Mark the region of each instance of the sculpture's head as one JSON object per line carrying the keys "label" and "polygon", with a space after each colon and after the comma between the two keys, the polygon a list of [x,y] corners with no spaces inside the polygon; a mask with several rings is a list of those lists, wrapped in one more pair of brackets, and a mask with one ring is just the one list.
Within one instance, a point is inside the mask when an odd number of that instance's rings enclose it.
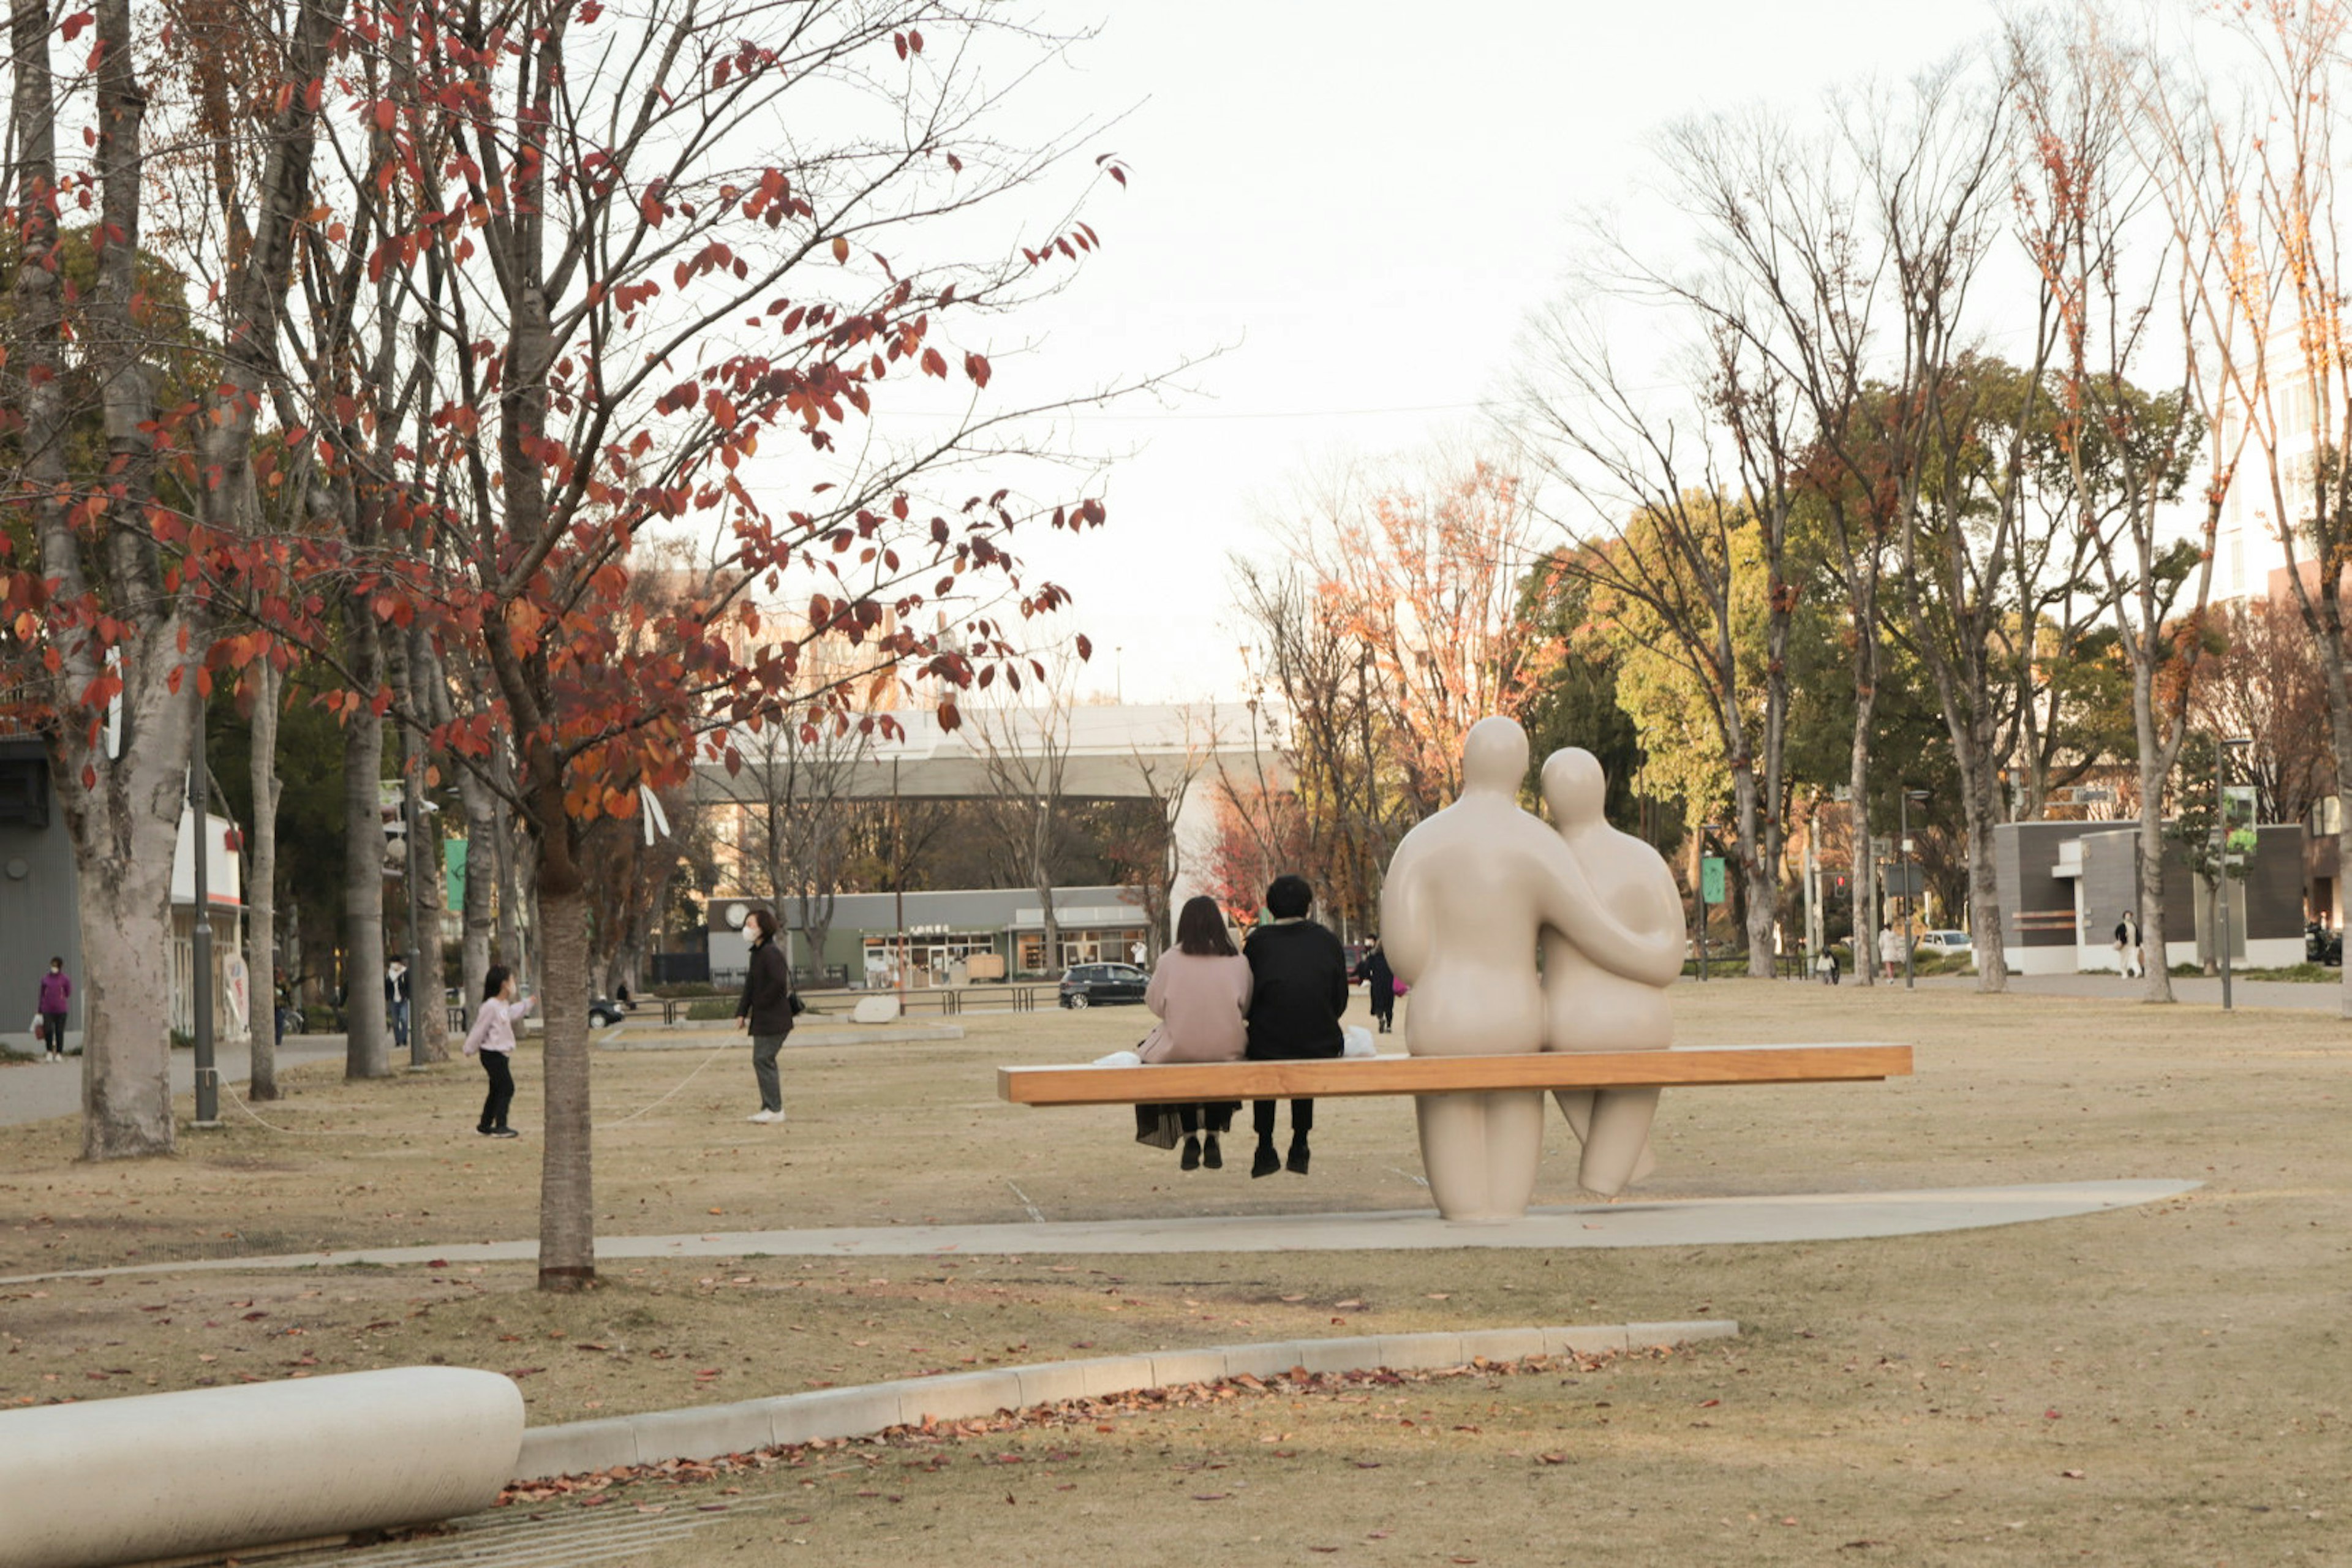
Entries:
{"label": "sculpture's head", "polygon": [[1472,726],[1465,736],[1464,747],[1464,793],[1486,793],[1515,794],[1528,767],[1530,744],[1519,723],[1505,716],[1489,716]]}
{"label": "sculpture's head", "polygon": [[1556,824],[1562,827],[1580,826],[1602,820],[1607,781],[1596,756],[1582,748],[1570,747],[1554,752],[1547,760],[1542,772],[1542,794]]}

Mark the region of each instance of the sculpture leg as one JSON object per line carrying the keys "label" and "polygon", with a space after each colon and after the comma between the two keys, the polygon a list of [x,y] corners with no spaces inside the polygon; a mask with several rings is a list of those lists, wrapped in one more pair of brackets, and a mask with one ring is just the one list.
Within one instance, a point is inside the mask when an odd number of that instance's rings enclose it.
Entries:
{"label": "sculpture leg", "polygon": [[1545,1112],[1541,1091],[1512,1091],[1486,1094],[1487,1188],[1494,1219],[1516,1219],[1523,1217],[1536,1186],[1540,1161]]}
{"label": "sculpture leg", "polygon": [[1642,1173],[1638,1168],[1645,1153],[1660,1090],[1653,1087],[1606,1090],[1596,1095],[1580,1172],[1580,1184],[1590,1191],[1614,1196]]}
{"label": "sculpture leg", "polygon": [[1589,1138],[1596,1091],[1560,1089],[1554,1091],[1554,1097],[1570,1128],[1581,1146]]}
{"label": "sculpture leg", "polygon": [[1422,1153],[1433,1199],[1442,1215],[1450,1221],[1476,1222],[1496,1218],[1489,1194],[1486,1139],[1485,1096],[1472,1093],[1416,1096],[1416,1111]]}

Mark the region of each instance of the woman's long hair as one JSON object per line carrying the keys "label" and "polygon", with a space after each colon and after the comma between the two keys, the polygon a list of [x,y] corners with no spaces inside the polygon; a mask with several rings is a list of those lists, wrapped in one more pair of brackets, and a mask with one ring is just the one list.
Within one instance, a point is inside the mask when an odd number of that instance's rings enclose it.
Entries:
{"label": "woman's long hair", "polygon": [[1214,899],[1204,895],[1190,899],[1180,912],[1177,931],[1177,946],[1183,953],[1197,956],[1236,956],[1238,951],[1231,939],[1223,913]]}
{"label": "woman's long hair", "polygon": [[502,964],[494,964],[486,972],[485,989],[482,1001],[487,1002],[499,997],[511,975],[510,968]]}

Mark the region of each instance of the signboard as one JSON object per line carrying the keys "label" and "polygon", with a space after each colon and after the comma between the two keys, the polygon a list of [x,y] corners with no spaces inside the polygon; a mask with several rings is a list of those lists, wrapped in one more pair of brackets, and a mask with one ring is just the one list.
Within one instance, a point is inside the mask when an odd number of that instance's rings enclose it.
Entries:
{"label": "signboard", "polygon": [[452,837],[444,841],[443,849],[445,867],[446,908],[447,912],[460,914],[464,912],[468,847],[467,839]]}
{"label": "signboard", "polygon": [[2257,841],[2255,829],[2257,810],[2255,787],[2250,784],[2225,786],[2221,792],[2228,864],[2234,866],[2245,863],[2245,858],[2255,852]]}
{"label": "signboard", "polygon": [[1727,862],[1722,857],[1704,857],[1701,862],[1701,899],[1707,904],[1718,905],[1727,901]]}

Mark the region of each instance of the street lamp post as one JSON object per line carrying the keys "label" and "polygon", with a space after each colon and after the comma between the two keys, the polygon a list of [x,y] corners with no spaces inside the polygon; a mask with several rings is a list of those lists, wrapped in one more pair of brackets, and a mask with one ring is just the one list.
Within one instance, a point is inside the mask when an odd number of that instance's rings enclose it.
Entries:
{"label": "street lamp post", "polygon": [[2215,784],[2216,822],[2217,933],[2222,1005],[2225,1011],[2232,1008],[2229,901],[2230,825],[2223,775],[2229,749],[2252,745],[2250,738],[2217,737]]}
{"label": "street lamp post", "polygon": [[1903,906],[1905,953],[1905,984],[1906,990],[1914,989],[1914,902],[1913,879],[1916,858],[1907,823],[1907,807],[1914,801],[1924,803],[1928,797],[1928,791],[1906,788],[1901,792],[1899,804],[1900,838],[1898,848],[1904,877]]}

